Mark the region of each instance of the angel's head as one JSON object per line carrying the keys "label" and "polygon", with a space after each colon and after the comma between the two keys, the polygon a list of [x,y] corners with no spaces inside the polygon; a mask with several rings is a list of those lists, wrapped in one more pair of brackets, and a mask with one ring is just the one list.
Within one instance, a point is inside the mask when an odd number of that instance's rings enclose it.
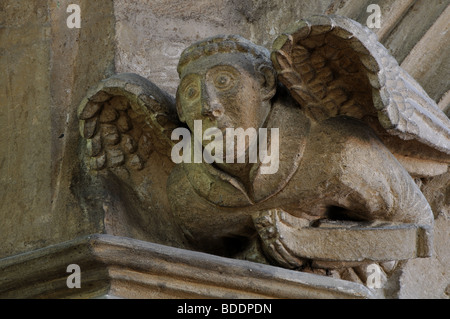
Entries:
{"label": "angel's head", "polygon": [[190,46],[182,53],[178,67],[178,72],[181,80],[177,92],[177,110],[181,121],[186,122],[192,131],[194,120],[202,120],[204,131],[211,127],[216,127],[223,131],[228,127],[246,129],[252,127],[257,129],[263,126],[271,107],[271,100],[276,91],[276,74],[271,62],[269,50],[258,46],[239,36],[232,36],[218,36],[201,41]]}

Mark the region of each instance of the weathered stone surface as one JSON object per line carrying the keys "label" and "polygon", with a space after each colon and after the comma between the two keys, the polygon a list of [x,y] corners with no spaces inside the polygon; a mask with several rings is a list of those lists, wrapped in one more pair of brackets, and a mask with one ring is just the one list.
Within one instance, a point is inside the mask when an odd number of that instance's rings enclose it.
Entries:
{"label": "weathered stone surface", "polygon": [[117,45],[115,64],[117,73],[128,72],[137,73],[156,83],[170,94],[175,95],[178,82],[178,76],[176,68],[181,52],[192,43],[200,39],[219,34],[239,34],[248,38],[258,44],[269,46],[275,38],[291,23],[297,19],[324,12],[332,0],[316,1],[263,1],[251,0],[239,1],[217,0],[213,2],[206,0],[188,2],[180,0],[170,2],[162,0],[144,2],[137,0],[130,1],[114,0],[116,21]]}
{"label": "weathered stone surface", "polygon": [[415,299],[419,298],[434,299],[449,299],[450,297],[448,290],[448,286],[450,282],[450,249],[448,243],[450,235],[450,219],[448,214],[441,213],[437,218],[435,222],[435,226],[434,237],[435,243],[432,257],[425,259],[416,259],[408,261],[399,279],[401,289],[392,297],[403,299]]}
{"label": "weathered stone surface", "polygon": [[405,58],[401,64],[403,68],[409,72],[423,87],[434,100],[439,101],[450,88],[450,85],[444,81],[434,81],[434,79],[445,79],[450,73],[450,33],[450,3],[443,1],[442,4],[447,3],[447,7],[440,7],[443,5],[437,5],[434,7],[440,14],[433,24],[416,44]]}
{"label": "weathered stone surface", "polygon": [[[403,260],[420,257],[430,257],[433,243],[427,238],[431,233],[431,229],[422,229],[414,225],[381,222],[363,223],[340,221],[321,221],[313,226],[306,220],[297,219],[282,211],[272,211],[259,215],[256,224],[260,227],[259,234],[264,240],[264,244],[278,245],[296,257],[321,261],[348,262],[366,261],[371,262],[380,261]],[[264,223],[270,226],[264,227]]]}
{"label": "weathered stone surface", "polygon": [[50,25],[48,21],[46,1],[35,1],[21,4],[15,1],[3,1],[0,5],[0,63],[3,75],[0,80],[0,102],[1,106],[0,119],[0,190],[0,217],[1,223],[0,240],[2,244],[0,248],[0,256],[4,257],[15,252],[31,249],[42,243],[51,224],[52,215],[49,209],[52,193],[51,182],[52,172],[50,163],[51,159],[51,113],[48,107],[51,99],[49,75],[50,61]]}
{"label": "weathered stone surface", "polygon": [[414,177],[422,178],[429,177],[437,176],[446,173],[448,169],[448,165],[445,163],[441,163],[429,160],[417,159],[406,156],[398,155],[400,154],[395,154],[396,157],[405,169]]}
{"label": "weathered stone surface", "polygon": [[[148,215],[176,224],[186,239],[171,243],[215,254],[273,262],[284,267],[330,273],[343,279],[359,282],[367,275],[364,268],[368,262],[390,262],[430,256],[432,239],[433,215],[428,203],[411,177],[389,151],[417,157],[428,170],[419,171],[413,164],[410,173],[417,177],[434,176],[445,171],[450,150],[448,119],[413,79],[401,69],[372,33],[353,21],[339,16],[317,16],[299,23],[275,41],[271,58],[267,50],[239,36],[218,36],[197,42],[183,51],[178,66],[181,81],[178,87],[176,102],[151,82],[134,74],[120,74],[103,81],[97,90],[90,92],[79,108],[80,128],[88,141],[103,133],[114,132],[114,142],[102,144],[106,153],[106,167],[87,158],[88,169],[96,171],[99,184],[107,189],[103,205],[106,212],[105,225],[108,233],[162,241],[161,230],[139,220],[147,220]],[[274,172],[272,176],[262,176],[259,162],[252,166],[245,162],[237,166],[232,161],[214,166],[188,163],[165,166],[148,158],[156,148],[163,159],[170,151],[166,138],[178,124],[172,115],[176,107],[179,119],[195,133],[195,120],[201,119],[207,127],[217,126],[221,129],[237,127],[281,128],[280,172]],[[256,229],[248,222],[257,213],[287,207],[286,213],[311,223],[305,226],[276,219],[256,221]],[[101,133],[85,125],[94,122],[110,107],[121,114],[102,126]],[[397,278],[395,265],[380,273],[386,288]],[[145,178],[151,170],[160,170],[159,183],[147,184]],[[119,143],[130,135],[139,142],[135,150]],[[343,220],[337,227],[323,226],[323,218]],[[78,194],[82,203],[91,195],[87,190]],[[253,239],[256,232],[262,242],[262,253]],[[380,140],[389,142],[388,136],[400,136],[386,147]],[[276,85],[276,75],[289,91]],[[102,99],[98,108],[88,104]],[[137,153],[141,162],[137,163],[132,151]],[[156,203],[153,193],[161,195]],[[166,226],[166,235],[174,230]],[[427,160],[438,167],[428,167]],[[138,170],[128,170],[126,163]],[[96,155],[101,159],[103,152],[99,150]],[[404,139],[409,143],[402,149]],[[430,154],[424,144],[434,151]]]}
{"label": "weathered stone surface", "polygon": [[0,5],[0,65],[4,75],[0,80],[0,128],[1,132],[0,145],[0,218],[1,222],[0,241],[0,258],[73,238],[77,235],[101,231],[101,213],[83,212],[71,193],[70,187],[77,183],[72,178],[79,134],[76,108],[89,87],[111,73],[114,54],[112,41],[114,36],[112,1],[95,2],[80,1],[83,23],[83,29],[68,29],[66,23],[68,1],[2,1]]}
{"label": "weathered stone surface", "polygon": [[[367,10],[368,5],[373,4],[379,5],[381,12],[381,29],[371,29],[376,33],[380,41],[404,68],[408,72],[422,85],[430,96],[437,102],[449,89],[447,78],[448,71],[448,61],[449,53],[444,51],[449,49],[445,44],[449,42],[448,24],[448,13],[449,1],[437,1],[431,5],[427,1],[395,0],[366,0],[362,1],[340,0],[334,0],[325,13],[329,14],[337,14],[351,18],[365,25],[370,14]],[[409,63],[402,64],[409,54]],[[443,46],[441,50],[437,48]]]}
{"label": "weathered stone surface", "polygon": [[[100,232],[129,236],[155,242],[164,237],[170,218],[161,218],[168,205],[163,193],[152,192],[150,198],[156,209],[142,219],[137,218],[136,198],[128,197],[128,190],[121,190],[114,181],[86,188],[92,181],[92,176],[76,179],[78,167],[78,125],[76,107],[89,88],[115,72],[136,72],[152,80],[173,95],[178,84],[176,65],[182,50],[195,40],[220,33],[239,33],[256,43],[269,47],[273,40],[294,20],[325,12],[341,14],[365,24],[369,13],[365,10],[368,4],[378,3],[382,10],[382,28],[375,33],[400,62],[407,56],[404,66],[418,80],[439,104],[440,109],[449,115],[447,67],[448,52],[439,47],[447,42],[449,32],[445,33],[448,2],[440,1],[433,5],[423,1],[366,0],[278,1],[198,1],[189,4],[184,1],[79,1],[82,11],[82,29],[67,29],[66,24],[66,7],[72,1],[6,1],[0,2],[0,68],[5,72],[0,81],[0,148],[0,238],[0,258],[26,251],[37,249],[82,235]],[[391,283],[391,298],[417,297],[448,298],[449,266],[448,240],[449,236],[448,213],[448,187],[445,183],[445,164],[398,158],[416,178],[437,219],[433,257],[406,262],[405,272],[395,273],[399,281]],[[151,140],[136,133],[135,145],[126,137],[118,144],[132,154],[125,163],[133,170],[144,169],[138,193],[148,193],[154,180],[160,180],[172,163],[156,152]],[[91,165],[98,170],[104,169],[108,163],[100,139],[93,139],[87,150],[94,157]],[[349,269],[345,273],[327,272],[342,279],[365,282],[364,273]],[[121,113],[104,113],[99,123],[107,124],[116,120]],[[145,170],[145,160],[161,163],[164,169]],[[37,283],[24,290],[23,295],[36,295],[41,289]],[[150,236],[136,226],[152,225],[154,233]],[[182,245],[179,238],[165,238],[164,243]],[[75,195],[89,194],[81,205]],[[103,102],[106,95],[93,97],[96,102]],[[147,146],[133,154],[138,143]],[[44,264],[39,265],[28,269],[33,272]],[[129,110],[127,114],[132,119],[136,114]],[[91,189],[102,190],[92,196]],[[22,274],[8,274],[17,279]],[[129,290],[127,296],[138,296]],[[96,295],[87,293],[84,297]]]}
{"label": "weathered stone surface", "polygon": [[450,248],[448,244],[450,236],[450,172],[431,178],[422,179],[420,183],[422,191],[429,202],[435,216],[434,241],[432,256],[428,258],[419,260],[411,260],[406,263],[404,269],[398,274],[399,281],[393,294],[388,297],[393,298],[450,298],[448,291],[448,286],[450,282]]}

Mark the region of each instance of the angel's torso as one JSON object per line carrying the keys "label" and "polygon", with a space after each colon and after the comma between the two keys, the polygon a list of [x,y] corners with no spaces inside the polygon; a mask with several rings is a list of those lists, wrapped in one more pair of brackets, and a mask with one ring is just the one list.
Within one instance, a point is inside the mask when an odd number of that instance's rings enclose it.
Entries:
{"label": "angel's torso", "polygon": [[254,206],[267,201],[283,191],[299,167],[307,141],[311,124],[298,105],[290,99],[275,99],[272,109],[267,122],[267,129],[279,128],[279,163],[278,170],[271,174],[264,174],[261,169],[263,165],[259,161],[251,167],[248,179],[249,183],[244,183],[237,178],[210,164],[204,163],[185,163],[181,164],[188,180],[197,193],[211,203],[224,207],[239,207]]}

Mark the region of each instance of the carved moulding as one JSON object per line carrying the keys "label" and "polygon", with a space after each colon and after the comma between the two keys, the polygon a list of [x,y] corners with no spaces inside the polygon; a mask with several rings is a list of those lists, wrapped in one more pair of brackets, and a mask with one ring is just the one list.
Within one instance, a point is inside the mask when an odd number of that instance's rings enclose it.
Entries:
{"label": "carved moulding", "polygon": [[[0,298],[325,298],[374,298],[373,292],[361,285],[336,279],[328,279],[318,275],[297,272],[240,260],[235,260],[151,243],[128,238],[101,234],[80,238],[39,250],[0,260]],[[70,264],[77,264],[81,270],[81,287],[70,289],[67,285],[67,279],[70,274],[65,271]]]}

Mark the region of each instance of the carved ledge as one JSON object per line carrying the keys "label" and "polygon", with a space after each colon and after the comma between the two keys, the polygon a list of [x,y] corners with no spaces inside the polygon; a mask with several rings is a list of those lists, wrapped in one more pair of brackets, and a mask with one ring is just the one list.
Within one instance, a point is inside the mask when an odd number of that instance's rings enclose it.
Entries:
{"label": "carved ledge", "polygon": [[[0,298],[166,298],[375,298],[374,293],[362,285],[356,283],[244,261],[225,258],[146,242],[133,239],[102,234],[89,236],[0,260]],[[66,283],[69,274],[66,270],[69,264],[78,264],[81,270],[81,288],[68,289]]]}

